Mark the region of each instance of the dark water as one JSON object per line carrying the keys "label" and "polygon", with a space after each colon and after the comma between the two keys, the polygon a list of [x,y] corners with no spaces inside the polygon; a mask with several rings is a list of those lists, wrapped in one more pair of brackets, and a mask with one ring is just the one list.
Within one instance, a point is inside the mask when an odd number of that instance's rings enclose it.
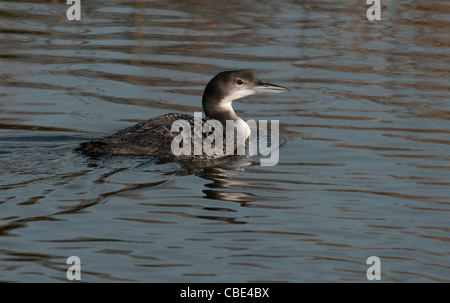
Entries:
{"label": "dark water", "polygon": [[[82,1],[82,21],[67,21],[65,1],[0,1],[0,281],[41,282],[66,281],[67,257],[76,255],[81,259],[81,281],[96,282],[134,281],[145,282],[251,282],[264,281],[303,282],[366,281],[367,257],[380,257],[382,282],[450,282],[450,5],[445,1],[383,1],[380,21],[367,21],[365,1],[140,1],[116,1]],[[252,96],[235,103],[238,114],[245,119],[280,120],[280,135],[287,141],[281,148],[278,165],[261,167],[257,161],[242,159],[212,166],[184,166],[141,157],[105,157],[95,161],[73,153],[73,148],[89,138],[104,136],[141,120],[169,112],[192,112],[201,110],[201,95],[205,85],[218,71],[250,67],[260,79],[291,88],[287,94]]]}

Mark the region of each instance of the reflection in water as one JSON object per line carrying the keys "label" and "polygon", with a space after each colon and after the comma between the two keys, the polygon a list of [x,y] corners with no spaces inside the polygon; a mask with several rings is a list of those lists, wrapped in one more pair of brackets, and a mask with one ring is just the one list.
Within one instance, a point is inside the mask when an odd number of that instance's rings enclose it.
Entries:
{"label": "reflection in water", "polygon": [[[81,22],[66,21],[67,4],[52,2],[47,3],[0,1],[0,78],[0,281],[66,282],[66,258],[72,255],[80,256],[83,266],[82,281],[230,282],[366,281],[366,258],[372,254],[382,259],[382,280],[408,282],[449,281],[448,261],[449,161],[449,80],[448,76],[449,18],[448,4],[441,1],[383,1],[381,22],[368,22],[364,3],[341,1],[302,1],[255,3],[251,1],[229,1],[220,6],[199,0],[188,5],[183,1],[164,2],[123,0],[113,4],[108,1],[84,1]],[[73,153],[73,147],[90,138],[104,136],[143,120],[169,112],[191,113],[201,110],[201,94],[212,74],[235,68],[253,69],[258,75],[289,87],[293,91],[283,96],[252,96],[235,105],[238,113],[244,120],[280,120],[280,134],[283,138],[278,165],[262,168],[258,157],[232,157],[209,163],[195,161],[182,163],[139,157],[104,157],[92,160]]]}
{"label": "reflection in water", "polygon": [[203,172],[201,175],[202,178],[213,181],[212,183],[208,183],[203,186],[214,189],[208,189],[203,190],[204,195],[205,193],[205,198],[215,200],[220,200],[234,202],[239,202],[241,206],[246,206],[246,202],[258,200],[258,197],[251,193],[242,192],[224,191],[230,189],[243,187],[243,182],[236,181],[231,178],[234,175],[238,175],[235,173],[230,176],[228,175],[228,171],[223,169],[217,168],[212,168]]}

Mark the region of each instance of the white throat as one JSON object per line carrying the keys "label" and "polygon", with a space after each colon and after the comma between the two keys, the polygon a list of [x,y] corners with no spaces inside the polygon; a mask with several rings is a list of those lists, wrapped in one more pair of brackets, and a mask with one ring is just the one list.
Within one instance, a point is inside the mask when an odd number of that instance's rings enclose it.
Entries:
{"label": "white throat", "polygon": [[240,118],[236,121],[235,120],[235,125],[237,133],[242,136],[246,139],[250,136],[251,130],[249,126],[245,121]]}
{"label": "white throat", "polygon": [[233,101],[256,93],[254,90],[250,89],[241,89],[243,90],[239,90],[235,91],[221,100],[220,105],[219,103],[220,108],[225,109],[223,110],[234,112],[233,108],[232,107],[232,103]]}
{"label": "white throat", "polygon": [[248,124],[243,120],[236,115],[232,106],[233,101],[250,95],[255,94],[255,91],[251,89],[243,89],[235,91],[231,94],[222,99],[219,106],[223,110],[230,113],[237,117],[237,120],[233,121],[237,132],[239,135],[246,139],[250,136],[251,130]]}

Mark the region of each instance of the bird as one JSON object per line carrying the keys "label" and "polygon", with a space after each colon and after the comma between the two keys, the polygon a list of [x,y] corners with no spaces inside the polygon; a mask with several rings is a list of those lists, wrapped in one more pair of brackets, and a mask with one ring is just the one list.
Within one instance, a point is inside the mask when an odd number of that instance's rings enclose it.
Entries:
{"label": "bird", "polygon": [[[246,139],[250,136],[251,130],[248,124],[236,114],[232,106],[233,101],[258,93],[275,93],[288,92],[288,88],[278,85],[267,83],[260,80],[249,70],[243,69],[239,70],[225,71],[219,73],[210,80],[204,90],[202,98],[202,105],[205,117],[183,113],[170,113],[149,119],[124,129],[104,138],[95,138],[81,144],[74,151],[86,156],[95,157],[106,155],[120,155],[151,156],[164,158],[185,159],[206,159],[222,157],[225,153],[228,144],[232,144],[232,150],[236,149],[236,142],[237,134],[241,134]],[[199,138],[203,140],[219,129],[218,134],[226,136],[225,140],[213,142],[212,146],[216,147],[216,153],[208,153],[208,150],[197,150],[195,144]],[[183,147],[187,147],[188,153],[177,153],[174,149],[174,143],[182,141]],[[199,133],[195,131],[195,127],[200,125],[201,126],[211,125],[209,131],[204,130]],[[234,136],[229,140],[230,129],[227,129],[227,121],[232,122]],[[191,130],[180,132],[179,126],[189,126]],[[177,122],[184,122],[175,127]]]}

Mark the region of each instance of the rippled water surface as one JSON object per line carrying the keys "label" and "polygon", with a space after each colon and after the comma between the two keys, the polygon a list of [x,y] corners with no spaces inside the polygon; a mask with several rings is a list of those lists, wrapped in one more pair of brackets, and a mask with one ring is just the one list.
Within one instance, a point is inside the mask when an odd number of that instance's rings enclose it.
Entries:
{"label": "rippled water surface", "polygon": [[[78,256],[81,260],[81,280],[89,282],[137,281],[142,282],[308,282],[367,281],[368,256],[381,258],[381,281],[426,282],[450,282],[450,72],[450,5],[445,1],[383,1],[380,21],[367,21],[365,1],[141,1],[123,0],[119,1],[82,1],[81,21],[67,21],[65,1],[0,1],[0,281],[39,282],[66,281],[67,257]],[[105,157],[93,160],[72,152],[75,147],[89,138],[105,136],[142,120],[169,112],[200,112],[204,85],[219,71],[249,67],[261,79],[291,88],[287,94],[249,96],[233,105],[244,120],[280,120],[280,134],[286,141],[281,147],[278,165],[260,166],[258,160],[244,159],[212,165],[187,165],[142,157]]]}

